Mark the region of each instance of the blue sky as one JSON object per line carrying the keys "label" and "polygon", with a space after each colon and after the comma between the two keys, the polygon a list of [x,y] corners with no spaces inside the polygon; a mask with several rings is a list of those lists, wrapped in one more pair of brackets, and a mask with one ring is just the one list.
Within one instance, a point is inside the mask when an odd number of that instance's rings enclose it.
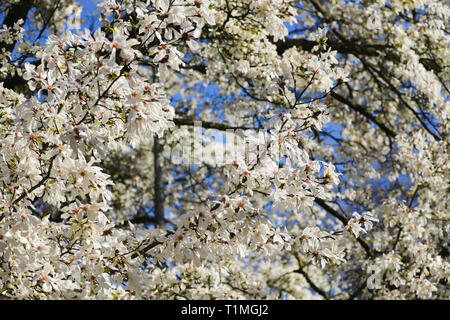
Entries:
{"label": "blue sky", "polygon": [[97,5],[98,1],[92,0],[77,0],[75,1],[79,3],[83,6],[82,17],[84,21],[85,25],[80,26],[83,30],[86,26],[88,29],[93,22],[94,30],[101,26],[100,25],[99,26],[98,19],[93,19],[94,15],[94,11],[97,9]]}
{"label": "blue sky", "polygon": [[77,0],[77,2],[81,4],[83,7],[83,13],[84,15],[92,13],[96,8],[97,1],[91,0]]}

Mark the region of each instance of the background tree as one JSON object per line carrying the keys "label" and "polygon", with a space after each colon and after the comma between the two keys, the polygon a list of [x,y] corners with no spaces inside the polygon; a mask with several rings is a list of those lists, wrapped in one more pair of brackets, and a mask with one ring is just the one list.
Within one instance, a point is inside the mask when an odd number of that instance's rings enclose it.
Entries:
{"label": "background tree", "polygon": [[73,1],[9,1],[2,1],[0,40],[0,152],[0,294],[5,298],[71,299],[78,298],[295,299],[448,299],[449,260],[448,241],[449,139],[448,135],[449,7],[445,1],[391,1],[187,0],[99,1],[97,19],[90,29],[80,30],[80,4]]}

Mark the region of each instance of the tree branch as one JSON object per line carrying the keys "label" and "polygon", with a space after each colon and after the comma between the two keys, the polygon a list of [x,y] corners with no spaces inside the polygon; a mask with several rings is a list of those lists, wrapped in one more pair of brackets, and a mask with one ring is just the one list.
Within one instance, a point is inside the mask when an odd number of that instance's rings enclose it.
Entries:
{"label": "tree branch", "polygon": [[49,179],[50,177],[51,172],[53,164],[54,159],[56,158],[58,154],[57,154],[50,158],[50,162],[47,173],[46,174],[37,184],[31,187],[28,191],[26,190],[24,190],[22,194],[16,199],[13,202],[14,206],[16,204],[25,198],[28,194],[29,193],[33,192],[34,190],[38,188],[45,183],[45,181]]}
{"label": "tree branch", "polygon": [[296,256],[299,266],[299,268],[293,271],[293,272],[301,274],[305,279],[311,288],[320,295],[327,300],[331,300],[330,294],[329,294],[320,288],[313,282],[309,276],[304,270],[304,263],[299,256]]}
{"label": "tree branch", "polygon": [[162,175],[162,167],[161,165],[162,159],[161,155],[163,148],[160,142],[159,137],[155,135],[154,140],[153,150],[154,156],[154,222],[156,226],[160,226],[165,223],[164,214],[164,193]]}
{"label": "tree branch", "polygon": [[[13,27],[15,23],[21,19],[25,22],[29,11],[32,7],[34,1],[30,0],[26,0],[22,1],[18,1],[17,3],[11,4],[3,21],[3,26],[9,27],[9,28]],[[14,41],[8,45],[6,42],[0,42],[0,49],[3,48],[7,51],[11,51],[14,49],[16,42]]]}
{"label": "tree branch", "polygon": [[[234,126],[226,124],[221,123],[213,122],[198,120],[201,124],[203,128],[209,129],[226,130],[240,130],[238,129],[245,130],[255,130],[258,128],[254,128],[242,126]],[[194,126],[196,120],[192,119],[182,118],[175,118],[177,119],[173,119],[174,123],[178,126],[185,125]]]}
{"label": "tree branch", "polygon": [[345,98],[339,94],[335,92],[331,92],[331,96],[337,100],[343,103],[353,110],[359,113],[371,121],[375,124],[384,132],[390,137],[393,138],[396,136],[396,133],[394,132],[379,121],[372,115],[368,112],[362,106],[354,104],[349,100]]}
{"label": "tree branch", "polygon": [[[324,200],[319,198],[315,198],[315,202],[333,216],[337,218],[339,220],[345,225],[347,225],[348,219],[344,217],[335,210],[328,205]],[[362,247],[365,251],[367,255],[367,256],[373,258],[374,254],[373,250],[369,247],[367,243],[359,237],[355,239],[357,240],[357,241]]]}

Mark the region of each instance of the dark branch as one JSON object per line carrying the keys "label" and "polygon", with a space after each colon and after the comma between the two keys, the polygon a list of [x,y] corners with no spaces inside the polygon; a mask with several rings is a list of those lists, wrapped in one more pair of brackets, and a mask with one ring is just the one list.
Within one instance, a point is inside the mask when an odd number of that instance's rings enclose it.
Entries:
{"label": "dark branch", "polygon": [[329,299],[331,298],[329,294],[320,288],[313,282],[309,276],[304,270],[304,264],[300,257],[298,255],[297,257],[299,268],[293,271],[300,274],[305,278],[305,279],[311,288],[312,289],[327,300],[331,300]]}
{"label": "dark branch", "polygon": [[[348,219],[344,217],[338,212],[329,206],[324,200],[319,198],[315,198],[315,202],[333,216],[339,220],[345,225],[347,225]],[[369,247],[367,243],[359,237],[355,239],[357,240],[357,241],[365,251],[368,257],[372,257],[375,255],[374,254],[373,250]]]}
{"label": "dark branch", "polygon": [[[32,6],[34,1],[30,0],[25,0],[23,1],[18,1],[17,3],[11,4],[3,21],[3,26],[9,27],[9,28],[13,27],[15,23],[21,19],[25,22],[27,18],[28,13]],[[4,48],[7,51],[12,51],[14,48],[16,43],[15,41],[8,44],[4,42],[0,42],[0,49]]]}
{"label": "dark branch", "polygon": [[366,111],[364,107],[360,106],[361,105],[354,104],[349,100],[347,99],[335,92],[331,92],[331,96],[340,102],[343,103],[353,110],[359,113],[371,121],[375,124],[384,132],[389,136],[393,138],[397,135],[397,134],[387,127],[381,122],[377,120],[374,116],[367,111]]}
{"label": "dark branch", "polygon": [[160,142],[159,137],[155,136],[154,139],[153,151],[154,155],[154,219],[155,225],[160,226],[165,223],[164,214],[164,192],[162,176],[162,168],[161,163],[162,159],[161,155],[163,148]]}
{"label": "dark branch", "polygon": [[213,122],[190,119],[187,119],[177,118],[173,120],[176,126],[185,125],[194,126],[197,121],[201,124],[202,128],[210,129],[225,130],[240,130],[238,129],[245,130],[256,130],[256,128],[247,127],[243,126],[234,126],[222,123]]}

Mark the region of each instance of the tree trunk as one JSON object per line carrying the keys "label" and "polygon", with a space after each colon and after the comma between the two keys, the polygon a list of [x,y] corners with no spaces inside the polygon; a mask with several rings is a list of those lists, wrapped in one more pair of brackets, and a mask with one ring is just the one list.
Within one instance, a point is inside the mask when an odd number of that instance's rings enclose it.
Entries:
{"label": "tree trunk", "polygon": [[155,135],[154,140],[153,150],[154,156],[154,219],[155,225],[159,226],[163,225],[165,221],[164,216],[164,195],[162,175],[162,170],[161,163],[162,159],[161,155],[163,148],[160,142],[160,138]]}

